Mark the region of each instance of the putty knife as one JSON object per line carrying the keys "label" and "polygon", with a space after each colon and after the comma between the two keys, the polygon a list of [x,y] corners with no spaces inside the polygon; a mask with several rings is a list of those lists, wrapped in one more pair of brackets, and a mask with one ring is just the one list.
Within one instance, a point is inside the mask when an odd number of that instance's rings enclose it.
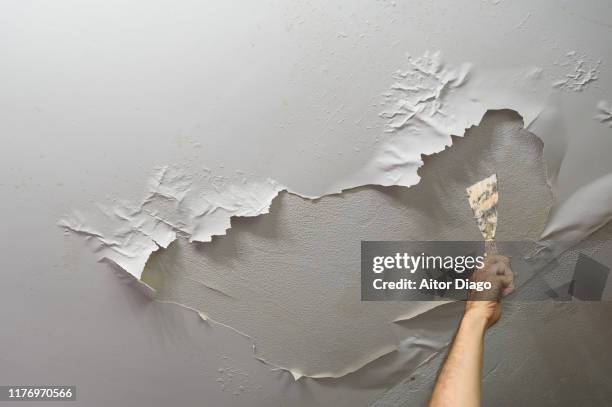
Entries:
{"label": "putty knife", "polygon": [[466,190],[470,207],[471,207],[478,226],[485,240],[485,251],[489,254],[497,254],[497,249],[495,243],[495,238],[497,222],[498,187],[496,173],[465,189]]}

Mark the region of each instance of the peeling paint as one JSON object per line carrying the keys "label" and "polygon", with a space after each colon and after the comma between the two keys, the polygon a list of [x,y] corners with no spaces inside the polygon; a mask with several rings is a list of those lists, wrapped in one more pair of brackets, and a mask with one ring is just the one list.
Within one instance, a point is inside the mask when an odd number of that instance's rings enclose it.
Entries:
{"label": "peeling paint", "polygon": [[224,234],[231,225],[230,221],[232,216],[256,216],[267,212],[272,200],[283,188],[272,180],[248,181],[242,178],[231,180],[213,176],[209,170],[204,169],[198,174],[188,173],[180,166],[165,166],[156,170],[149,180],[147,187],[147,195],[140,204],[121,203],[114,207],[109,208],[98,205],[96,212],[86,221],[79,212],[75,212],[59,221],[59,225],[67,230],[83,235],[94,241],[94,250],[100,254],[100,259],[110,260],[139,280],[149,256],[160,248],[165,248],[179,236],[186,238],[190,241],[208,242],[214,236]]}
{"label": "peeling paint", "polygon": [[598,113],[594,117],[594,119],[599,121],[603,124],[605,124],[612,128],[612,102],[605,100],[600,100],[597,104],[596,109],[597,107]]}
{"label": "peeling paint", "polygon": [[[447,111],[444,105],[447,94],[460,87],[466,82],[470,69],[470,65],[465,63],[456,67],[449,67],[444,65],[440,52],[430,53],[428,52],[418,58],[407,56],[407,69],[398,71],[394,75],[395,82],[388,93],[384,94],[385,102],[389,107],[379,115],[386,120],[385,127],[385,132],[395,132],[401,129],[415,125],[416,123],[423,124],[446,136],[452,134],[452,130],[456,126],[456,118],[452,117],[451,111]],[[447,121],[455,121],[451,125],[444,123]]]}
{"label": "peeling paint", "polygon": [[555,80],[553,84],[554,87],[562,90],[576,92],[581,92],[587,88],[591,83],[596,81],[599,77],[600,68],[602,63],[602,60],[594,60],[585,55],[581,55],[576,51],[568,51],[561,60],[555,64],[567,71],[564,76]]}
{"label": "peeling paint", "polygon": [[[451,235],[469,224],[468,236],[479,232],[471,218],[452,219],[442,226],[434,221],[457,209],[450,204],[457,195],[469,211],[459,185],[478,180],[463,175],[466,163],[458,158],[440,184],[423,182],[437,155],[452,156],[465,147],[464,130],[479,123],[486,111],[507,108],[520,113],[531,132],[541,137],[556,201],[553,217],[577,190],[611,172],[609,123],[612,49],[607,42],[612,24],[610,2],[488,0],[457,2],[342,1],[248,2],[131,2],[128,8],[104,1],[56,3],[7,0],[1,6],[4,91],[0,96],[3,114],[2,195],[7,255],[3,302],[7,320],[5,343],[18,345],[3,360],[16,374],[36,371],[42,382],[52,382],[59,370],[78,379],[78,389],[96,388],[105,371],[105,394],[93,392],[81,404],[139,405],[147,397],[153,407],[174,399],[178,405],[210,404],[215,405],[368,405],[379,390],[404,380],[406,385],[376,406],[419,405],[435,376],[435,367],[453,321],[432,310],[416,316],[414,306],[405,305],[406,333],[391,336],[393,351],[340,378],[299,379],[295,384],[287,371],[274,371],[252,359],[253,352],[269,364],[296,368],[292,374],[309,373],[301,359],[294,363],[271,350],[269,339],[243,328],[259,346],[251,352],[249,341],[230,330],[222,335],[212,332],[213,320],[234,322],[203,302],[188,312],[138,296],[128,275],[143,279],[142,269],[184,245],[196,253],[190,259],[211,261],[208,267],[190,264],[182,280],[184,297],[232,305],[245,299],[241,293],[204,273],[209,270],[249,276],[243,261],[258,250],[275,259],[281,246],[273,244],[282,225],[273,225],[263,234],[260,225],[278,217],[278,204],[302,202],[298,231],[317,224],[310,236],[328,237],[328,226],[348,217],[353,227],[335,243],[343,244],[355,229],[397,233],[402,227]],[[605,332],[612,308],[605,304],[553,306],[505,305],[503,320],[487,336],[485,405],[605,405],[610,398],[610,332]],[[413,96],[391,85],[411,82],[393,75],[415,71],[415,62],[438,54],[439,69],[421,77],[422,95],[434,95],[434,101],[416,100],[417,115],[391,132],[380,113]],[[229,365],[249,371],[265,389],[240,397],[217,387],[220,354],[237,359]],[[512,230],[505,216],[517,216],[535,241],[541,236],[546,204],[530,212],[528,203],[500,201],[501,238]],[[515,180],[507,175],[528,165],[535,143],[506,157],[508,172],[500,172],[500,192],[518,190],[528,202],[534,196],[529,177]],[[590,232],[585,220],[605,221],[605,211],[592,219],[589,194],[574,201],[573,220],[556,218],[550,231]],[[337,336],[338,345],[301,347],[315,357],[346,355],[360,336]],[[316,310],[324,319],[334,312],[348,320],[322,326],[320,332],[350,323],[354,310],[349,298],[340,298],[338,308]],[[366,350],[318,373],[338,374],[378,355],[379,348]],[[226,248],[237,263],[210,256],[210,249],[236,239],[238,233],[251,244]],[[320,274],[343,293],[341,263],[327,261]],[[470,66],[464,81],[436,92],[445,74],[460,73],[463,66]],[[340,209],[355,204],[353,197],[371,198],[367,216]],[[474,177],[494,172],[487,155],[472,158],[483,165]],[[611,254],[609,225],[594,232]],[[395,333],[395,315],[381,311],[379,315]],[[507,129],[489,126],[485,144]],[[436,198],[428,202],[404,190],[425,191]],[[549,128],[541,110],[555,103]],[[327,208],[329,216],[321,223],[314,208]],[[411,206],[415,212],[389,215],[401,206]],[[264,213],[271,200],[272,214],[245,217],[231,215]],[[332,249],[331,244],[313,260],[323,262]],[[245,307],[247,317],[262,318],[255,310]],[[601,98],[609,101],[602,112],[595,107]],[[546,191],[539,171],[536,191]],[[93,264],[99,255],[110,265]],[[161,302],[165,289],[152,294]],[[247,185],[258,185],[254,198]],[[59,218],[66,236],[54,225]],[[96,253],[82,251],[87,242]],[[171,376],[175,385],[162,385]]]}
{"label": "peeling paint", "polygon": [[553,213],[542,233],[540,240],[543,247],[547,249],[548,255],[554,258],[594,233],[612,220],[612,174],[608,174],[578,189],[565,203]]}
{"label": "peeling paint", "polygon": [[[185,239],[179,239],[167,249],[153,255],[143,274],[143,281],[155,289],[157,299],[184,305],[228,326],[251,338],[257,359],[288,371],[296,378],[341,378],[357,372],[377,359],[397,351],[406,358],[413,353],[423,361],[446,345],[426,330],[402,348],[391,333],[398,321],[410,320],[440,304],[434,303],[364,303],[359,300],[359,240],[439,240],[470,239],[480,241],[482,237],[465,198],[465,188],[494,171],[499,179],[500,194],[498,234],[500,239],[536,239],[542,230],[552,198],[546,179],[541,142],[533,135],[523,130],[520,116],[508,111],[487,113],[480,126],[471,129],[444,151],[424,158],[426,164],[418,170],[423,182],[410,188],[388,188],[366,187],[350,190],[341,195],[324,196],[314,202],[283,191],[273,201],[269,214],[253,218],[236,218],[227,234],[202,245],[189,244]],[[510,165],[518,155],[526,161],[521,167]],[[416,332],[405,332],[401,338],[412,337]]]}
{"label": "peeling paint", "polygon": [[385,109],[380,115],[383,120],[383,133],[391,133],[373,150],[371,160],[360,170],[348,175],[345,179],[314,195],[301,193],[290,185],[284,186],[268,178],[246,178],[242,175],[229,179],[216,176],[209,169],[188,170],[179,165],[162,166],[149,178],[146,197],[139,203],[119,203],[113,207],[98,206],[96,210],[85,215],[77,210],[58,221],[62,228],[88,236],[102,259],[110,260],[138,279],[151,253],[165,247],[179,236],[186,237],[189,241],[206,242],[216,235],[223,235],[230,226],[232,216],[256,216],[267,212],[272,201],[282,189],[307,198],[316,198],[364,185],[398,186],[412,186],[419,182],[418,170],[423,164],[422,155],[440,152],[452,144],[451,135],[462,135],[467,128],[479,122],[488,108],[519,108],[527,125],[538,116],[544,102],[516,88],[508,78],[515,78],[517,74],[538,81],[528,72],[523,71],[505,73],[503,82],[495,73],[480,72],[475,78],[470,79],[470,63],[465,63],[455,66],[443,63],[441,52],[426,52],[420,57],[407,56],[406,67],[399,70],[393,75],[394,81],[390,91],[383,96]]}

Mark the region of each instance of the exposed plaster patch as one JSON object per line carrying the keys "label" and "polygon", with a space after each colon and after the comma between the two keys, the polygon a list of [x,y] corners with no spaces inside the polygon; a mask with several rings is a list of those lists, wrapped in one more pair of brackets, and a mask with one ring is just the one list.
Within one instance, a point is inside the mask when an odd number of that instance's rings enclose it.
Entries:
{"label": "exposed plaster patch", "polygon": [[[480,126],[470,129],[465,137],[455,139],[452,146],[439,153],[424,158],[425,164],[418,172],[424,181],[411,188],[360,188],[312,201],[283,192],[274,200],[269,215],[253,218],[235,218],[227,234],[202,245],[189,244],[182,238],[165,250],[153,255],[143,274],[143,281],[156,289],[156,296],[161,300],[185,305],[252,338],[256,356],[267,363],[287,370],[295,377],[337,378],[358,372],[361,368],[390,353],[413,354],[418,349],[419,360],[423,361],[446,345],[427,328],[416,337],[413,332],[395,338],[392,332],[397,321],[413,318],[439,304],[433,303],[362,303],[359,292],[359,240],[482,240],[465,197],[465,188],[492,172],[498,173],[501,192],[499,208],[499,239],[537,239],[543,227],[552,198],[546,180],[541,141],[522,129],[521,118],[508,110],[486,114]],[[398,344],[407,337],[412,337],[403,347]],[[520,158],[522,166],[513,165]]]}

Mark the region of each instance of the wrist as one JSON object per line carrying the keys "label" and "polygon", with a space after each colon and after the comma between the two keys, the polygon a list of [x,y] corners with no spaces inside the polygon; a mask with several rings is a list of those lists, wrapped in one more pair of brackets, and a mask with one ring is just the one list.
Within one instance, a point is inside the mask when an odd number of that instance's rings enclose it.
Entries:
{"label": "wrist", "polygon": [[467,327],[472,330],[479,330],[483,332],[488,328],[490,315],[486,310],[478,308],[467,308],[463,316],[461,324]]}

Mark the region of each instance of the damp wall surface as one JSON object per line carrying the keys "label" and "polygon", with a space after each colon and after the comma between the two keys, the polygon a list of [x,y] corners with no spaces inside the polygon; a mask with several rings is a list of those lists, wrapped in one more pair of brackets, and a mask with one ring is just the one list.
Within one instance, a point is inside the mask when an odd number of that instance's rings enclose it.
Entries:
{"label": "damp wall surface", "polygon": [[[610,113],[612,94],[611,48],[612,12],[607,1],[451,1],[227,2],[111,1],[4,2],[0,6],[1,95],[0,208],[3,214],[0,358],[0,385],[45,384],[77,385],[75,406],[142,405],[268,406],[273,405],[420,405],[426,398],[461,310],[452,305],[426,310],[414,304],[385,304],[364,316],[367,327],[389,326],[368,338],[352,325],[360,306],[346,289],[352,242],[360,236],[450,236],[480,239],[467,207],[455,201],[464,184],[503,169],[500,233],[537,239],[553,213],[560,213],[550,230],[586,211],[590,223],[576,229],[590,232],[607,219],[604,182],[571,209],[558,210],[575,192],[612,172]],[[486,403],[501,405],[606,405],[612,369],[604,349],[610,338],[608,304],[511,304],[503,321],[487,337],[484,390]],[[232,272],[240,276],[249,264],[282,276],[289,267],[304,267],[304,255],[279,268],[279,259],[290,260],[287,251],[314,247],[326,236],[330,253],[320,257],[315,276],[342,293],[326,318],[314,318],[306,301],[298,310],[316,338],[291,332],[278,338],[274,320],[256,319],[258,308],[296,313],[287,298],[275,298],[274,307],[247,299],[241,286],[223,287],[229,281],[218,276],[234,261]],[[233,292],[255,316],[244,322],[228,301],[214,301],[200,285],[158,285],[157,298],[133,276],[147,280],[147,261],[167,261],[180,246],[204,252],[176,258],[169,268],[183,270],[187,259],[205,256],[182,275],[199,279],[217,276],[220,289]],[[485,142],[510,142],[499,150],[465,149],[478,136]],[[595,237],[602,257],[610,239],[605,227]],[[288,359],[289,339],[300,344]],[[220,257],[210,258],[208,244],[216,246]],[[257,248],[286,250],[263,256]],[[436,153],[455,161],[449,169]],[[316,281],[303,274],[305,287]],[[482,166],[464,166],[467,159]]]}

